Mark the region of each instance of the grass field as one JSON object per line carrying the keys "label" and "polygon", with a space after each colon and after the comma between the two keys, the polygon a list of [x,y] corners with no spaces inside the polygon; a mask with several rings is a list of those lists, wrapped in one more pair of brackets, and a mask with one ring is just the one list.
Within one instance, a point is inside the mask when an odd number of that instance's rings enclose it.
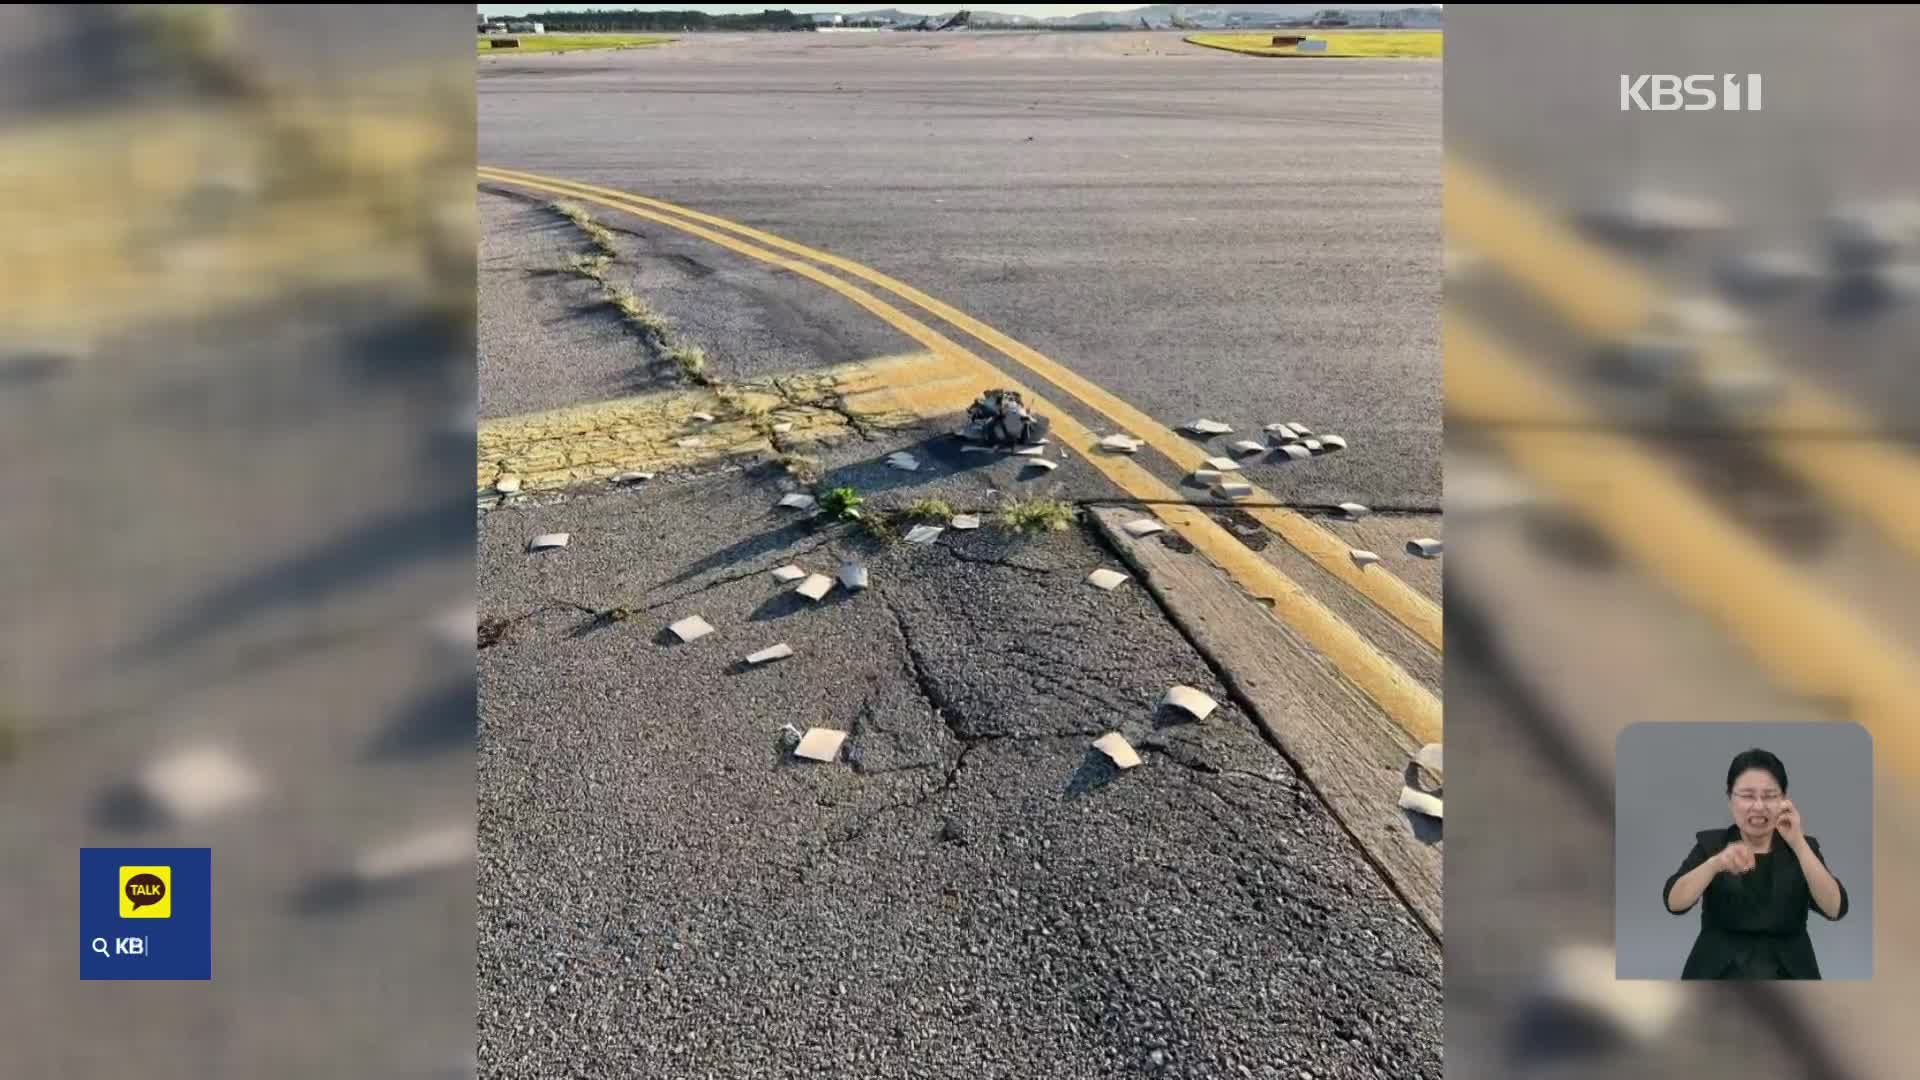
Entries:
{"label": "grass field", "polygon": [[1443,33],[1439,31],[1306,30],[1297,31],[1312,40],[1326,41],[1326,52],[1301,52],[1294,46],[1274,47],[1270,41],[1275,34],[1288,34],[1296,31],[1277,30],[1245,33],[1195,34],[1183,39],[1193,44],[1251,55],[1295,57],[1398,57],[1438,58],[1442,56]]}
{"label": "grass field", "polygon": [[[517,35],[482,35],[477,38],[477,51],[481,54],[507,55],[531,52],[560,52],[590,49],[614,49],[656,46],[673,41],[671,37],[652,35],[618,34],[557,34]],[[490,47],[490,40],[504,37],[517,39],[520,43],[516,49],[494,49]]]}

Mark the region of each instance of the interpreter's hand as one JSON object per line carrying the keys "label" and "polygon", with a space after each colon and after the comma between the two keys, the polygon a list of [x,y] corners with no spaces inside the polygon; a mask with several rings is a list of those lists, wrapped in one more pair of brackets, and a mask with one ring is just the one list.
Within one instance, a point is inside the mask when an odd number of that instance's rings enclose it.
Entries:
{"label": "interpreter's hand", "polygon": [[1743,874],[1753,869],[1756,863],[1755,856],[1743,841],[1736,840],[1725,847],[1714,859],[1719,872],[1737,874]]}
{"label": "interpreter's hand", "polygon": [[1804,833],[1803,822],[1792,800],[1785,800],[1775,818],[1776,832],[1791,846],[1797,848],[1803,841]]}

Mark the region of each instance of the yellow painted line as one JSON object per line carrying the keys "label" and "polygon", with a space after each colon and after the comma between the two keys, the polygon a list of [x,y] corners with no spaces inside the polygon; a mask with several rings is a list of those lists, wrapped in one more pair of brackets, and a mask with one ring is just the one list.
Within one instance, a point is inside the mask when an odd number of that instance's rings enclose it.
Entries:
{"label": "yellow painted line", "polygon": [[[1277,615],[1398,725],[1421,742],[1441,741],[1442,713],[1439,699],[1309,593],[1213,521],[1202,509],[1188,505],[1156,505],[1155,514]],[[1053,416],[1052,438],[1078,452],[1132,498],[1158,503],[1186,504],[1182,495],[1130,458],[1098,450],[1098,435],[983,359],[899,309],[808,262],[802,262],[677,217],[542,182],[512,178],[515,185],[585,199],[686,232],[741,254],[792,272],[833,290],[921,344],[949,365],[949,374],[980,388],[1001,386],[1017,390],[1035,407],[1047,409]]]}
{"label": "yellow painted line", "polygon": [[[477,490],[489,493],[503,476],[519,479],[522,492],[556,491],[627,472],[686,469],[737,456],[775,453],[768,424],[789,424],[792,428],[776,436],[782,446],[795,447],[850,434],[853,426],[843,411],[857,415],[864,426],[884,430],[964,409],[980,391],[950,376],[950,366],[931,353],[914,353],[758,381],[731,388],[727,397],[706,388],[676,389],[483,421],[478,425]],[[703,411],[717,418],[705,424],[692,418]],[[678,446],[682,439],[699,439],[697,446]]]}
{"label": "yellow painted line", "polygon": [[[595,196],[604,204],[626,212],[653,211],[704,224],[832,268],[886,290],[985,343],[1147,443],[1184,471],[1202,468],[1209,453],[1091,381],[994,328],[898,280],[863,265],[738,223],[658,200],[601,187],[492,167],[481,167],[480,175],[505,182],[547,186],[543,189],[578,196]],[[1278,507],[1248,507],[1246,511],[1292,546],[1438,650],[1443,650],[1443,621],[1439,605],[1394,575],[1353,564],[1350,545],[1303,515]],[[1249,501],[1280,501],[1256,486]]]}
{"label": "yellow painted line", "polygon": [[[1914,703],[1920,700],[1920,667],[1909,652],[1865,622],[1744,529],[1695,495],[1688,485],[1631,439],[1586,428],[1576,431],[1494,427],[1486,431],[1524,471],[1695,608],[1715,619],[1783,684],[1804,695],[1847,701],[1851,717],[1870,729],[1881,760],[1920,767],[1920,726],[1913,722]],[[1448,407],[1479,416],[1537,404],[1563,417],[1581,415],[1579,404],[1470,319],[1450,311],[1444,319],[1445,381]]]}
{"label": "yellow painted line", "polygon": [[[1444,227],[1449,243],[1463,242],[1541,299],[1566,322],[1587,337],[1608,342],[1621,341],[1642,328],[1669,294],[1660,281],[1597,245],[1587,242],[1550,211],[1506,189],[1469,163],[1450,157],[1445,166]],[[1752,424],[1755,436],[1783,466],[1807,480],[1822,497],[1872,523],[1911,556],[1920,557],[1920,502],[1908,494],[1920,490],[1920,458],[1891,442],[1870,438],[1878,426],[1864,413],[1802,379],[1786,378],[1777,364],[1752,343],[1735,338],[1718,338],[1707,343],[1702,360],[1710,370],[1770,372],[1785,378],[1785,397]],[[1794,438],[1795,431],[1856,433],[1860,438]]]}

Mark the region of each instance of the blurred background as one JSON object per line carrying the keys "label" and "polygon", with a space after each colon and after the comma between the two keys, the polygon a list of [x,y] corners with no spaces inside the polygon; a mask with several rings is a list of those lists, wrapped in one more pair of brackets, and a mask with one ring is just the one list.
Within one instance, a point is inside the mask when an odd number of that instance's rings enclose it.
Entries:
{"label": "blurred background", "polygon": [[[452,6],[217,7],[170,5],[0,8],[0,828],[0,1075],[11,1077],[452,1077],[473,1071],[472,736],[474,148],[470,10]],[[212,982],[169,984],[78,982],[77,853],[82,846],[211,846],[216,896]]]}
{"label": "blurred background", "polygon": [[[1898,915],[1920,902],[1920,840],[1914,822],[1920,755],[1914,706],[1920,699],[1920,371],[1915,365],[1920,302],[1920,146],[1913,137],[1920,13],[1913,8],[1593,5],[1520,8],[1450,5],[1446,89],[1446,478],[1449,530],[1447,698],[1454,821],[1447,866],[1447,1074],[1462,1077],[1907,1077],[1916,1071],[1901,1022],[1920,997],[1920,926]],[[1612,951],[1614,737],[1634,721],[1844,720],[1861,722],[1875,739],[1876,978],[1864,983],[1713,985],[1616,981]],[[1620,74],[1761,75],[1761,111],[1621,111]],[[1807,830],[1832,849],[1817,802],[1807,803]],[[1726,822],[1676,824],[1675,868],[1692,832]]]}

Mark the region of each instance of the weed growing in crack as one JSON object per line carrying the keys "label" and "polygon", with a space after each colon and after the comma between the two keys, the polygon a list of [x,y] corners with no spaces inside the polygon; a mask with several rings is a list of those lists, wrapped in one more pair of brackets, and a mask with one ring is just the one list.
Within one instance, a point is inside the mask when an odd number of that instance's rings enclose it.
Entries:
{"label": "weed growing in crack", "polygon": [[904,516],[911,520],[944,523],[950,520],[954,515],[954,508],[944,500],[936,498],[924,498],[913,501],[904,511]]}
{"label": "weed growing in crack", "polygon": [[845,520],[864,516],[857,512],[864,502],[863,498],[854,488],[845,486],[832,489],[818,496],[818,505],[831,520]]}
{"label": "weed growing in crack", "polygon": [[605,283],[605,273],[612,260],[609,256],[602,254],[583,255],[575,254],[569,258],[569,268],[575,273],[601,284]]}
{"label": "weed growing in crack", "polygon": [[569,202],[555,202],[548,205],[549,209],[567,218],[591,240],[596,248],[610,260],[618,255],[612,233],[593,219],[583,207]]}
{"label": "weed growing in crack", "polygon": [[1000,517],[1001,523],[1017,534],[1056,532],[1066,530],[1077,517],[1073,504],[1057,499],[1034,497],[1023,497],[1011,500],[1005,505]]}
{"label": "weed growing in crack", "polygon": [[677,345],[668,350],[666,354],[667,361],[674,365],[685,379],[698,385],[710,385],[711,380],[706,372],[706,357],[704,351],[697,346]]}
{"label": "weed growing in crack", "polygon": [[899,540],[899,532],[893,515],[883,511],[862,512],[860,519],[860,529],[867,538],[882,545],[889,545]]}

